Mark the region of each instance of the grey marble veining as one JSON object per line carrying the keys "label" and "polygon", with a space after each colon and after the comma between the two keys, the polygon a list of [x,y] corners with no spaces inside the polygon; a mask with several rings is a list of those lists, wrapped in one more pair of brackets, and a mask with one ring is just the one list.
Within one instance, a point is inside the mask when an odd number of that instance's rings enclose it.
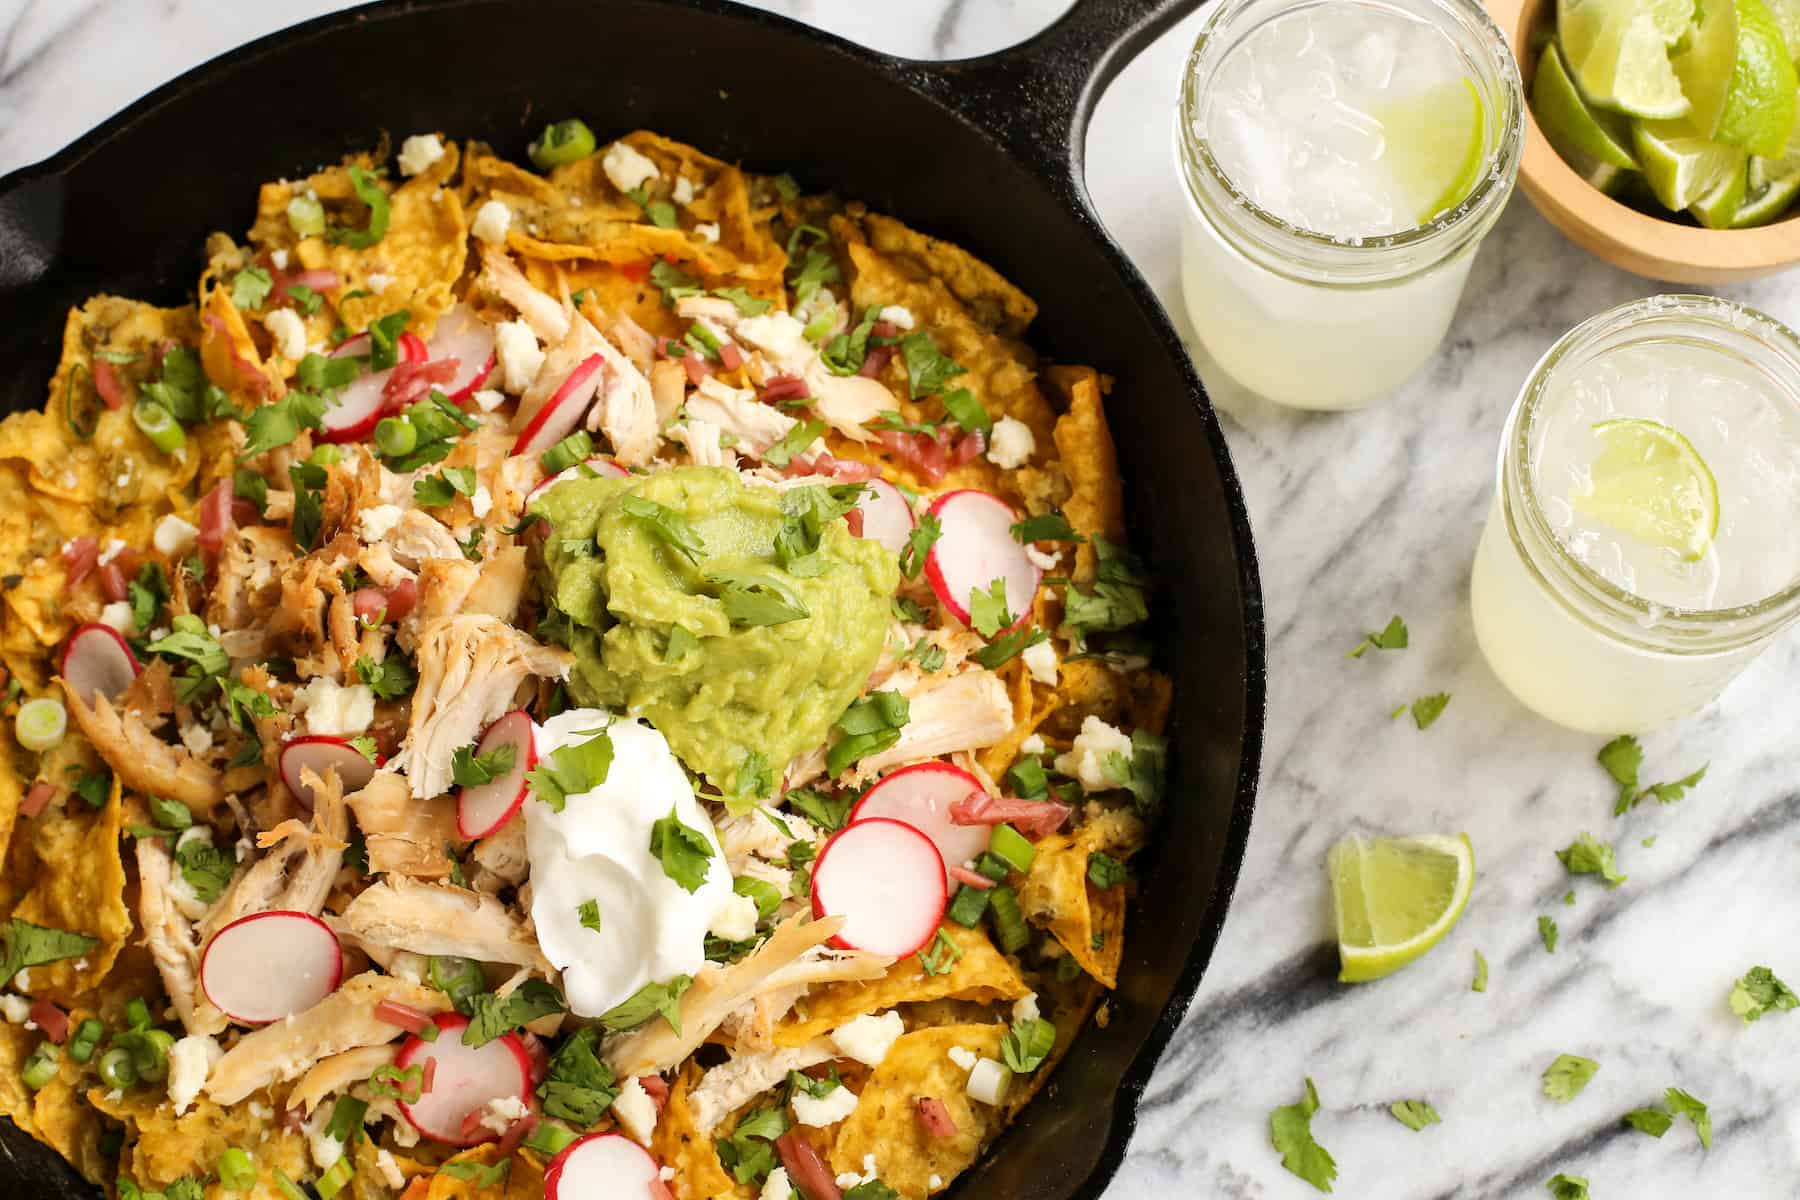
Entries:
{"label": "grey marble veining", "polygon": [[[1758,962],[1800,984],[1800,807],[1792,700],[1800,641],[1784,638],[1713,707],[1645,740],[1650,777],[1669,778],[1710,762],[1707,780],[1680,804],[1612,818],[1610,784],[1592,761],[1599,740],[1557,730],[1514,704],[1479,659],[1467,611],[1468,570],[1490,495],[1499,425],[1530,365],[1565,330],[1594,311],[1660,290],[1584,256],[1516,197],[1480,254],[1448,342],[1421,377],[1381,408],[1344,416],[1297,415],[1245,397],[1201,361],[1249,497],[1261,559],[1271,637],[1269,731],[1260,805],[1236,901],[1205,985],[1146,1096],[1139,1133],[1109,1197],[1299,1198],[1318,1194],[1282,1170],[1266,1136],[1269,1109],[1296,1100],[1309,1074],[1325,1102],[1313,1128],[1341,1166],[1337,1195],[1395,1200],[1544,1196],[1543,1182],[1559,1170],[1589,1176],[1595,1199],[1689,1197],[1800,1197],[1800,1013],[1743,1026],[1723,1006],[1731,981]],[[233,44],[339,6],[333,0],[0,0],[0,173],[52,152],[143,92]],[[1322,859],[1330,843],[1349,830],[1468,831],[1481,864],[1473,901],[1457,931],[1427,959],[1385,982],[1353,988],[1337,984]],[[1193,19],[1132,62],[1102,101],[1089,141],[1090,185],[1106,221],[1184,326],[1174,271],[1179,190],[1167,150],[1173,91]],[[1065,0],[765,0],[765,6],[899,55],[970,56],[1022,40],[1068,6]],[[1718,1134],[1709,1154],[1682,1123],[1658,1141],[1621,1127],[1618,1117],[1673,1084],[1710,1102]],[[1552,853],[1585,829],[1616,844],[1629,881],[1613,892],[1581,879],[1572,908],[1561,902],[1571,883]],[[1542,1069],[1565,1050],[1599,1059],[1603,1069],[1574,1103],[1559,1107],[1540,1094]],[[1791,322],[1800,321],[1800,276],[1722,290]],[[1348,661],[1343,652],[1398,611],[1412,627],[1412,648]],[[1387,717],[1395,704],[1442,689],[1454,696],[1441,721],[1424,733]],[[1429,1098],[1445,1122],[1415,1135],[1385,1113],[1388,1101]],[[1492,966],[1488,991],[1469,991],[1474,949]],[[1537,941],[1539,913],[1561,925],[1554,957]]]}

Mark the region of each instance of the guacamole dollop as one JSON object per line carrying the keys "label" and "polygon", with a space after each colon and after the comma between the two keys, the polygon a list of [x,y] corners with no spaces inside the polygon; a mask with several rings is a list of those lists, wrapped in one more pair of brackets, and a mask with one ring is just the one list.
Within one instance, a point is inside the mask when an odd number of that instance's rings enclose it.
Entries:
{"label": "guacamole dollop", "polygon": [[823,744],[833,723],[858,694],[881,653],[899,573],[894,556],[877,542],[855,536],[832,510],[832,496],[823,488],[776,489],[747,482],[726,468],[679,467],[640,477],[572,479],[547,490],[530,507],[551,522],[544,553],[551,630],[560,631],[577,657],[568,686],[577,701],[643,716],[661,732],[682,762],[728,795],[737,792],[740,770],[766,767],[776,781],[793,756]]}

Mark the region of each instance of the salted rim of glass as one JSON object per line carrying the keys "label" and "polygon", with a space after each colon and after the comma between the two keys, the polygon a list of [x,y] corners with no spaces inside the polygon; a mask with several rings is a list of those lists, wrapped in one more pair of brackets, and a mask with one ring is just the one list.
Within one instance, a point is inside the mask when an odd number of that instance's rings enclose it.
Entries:
{"label": "salted rim of glass", "polygon": [[[1496,173],[1496,167],[1523,157],[1523,85],[1517,62],[1503,33],[1483,6],[1463,0],[1431,0],[1440,7],[1474,21],[1472,32],[1491,41],[1488,58],[1497,68],[1506,108],[1497,139],[1485,156],[1477,182],[1464,199],[1423,224],[1393,233],[1347,239],[1312,230],[1288,221],[1261,207],[1236,185],[1212,153],[1209,140],[1193,128],[1199,100],[1196,65],[1222,22],[1258,0],[1226,0],[1207,18],[1185,63],[1177,131],[1183,145],[1192,150],[1233,201],[1262,223],[1292,237],[1321,248],[1352,251],[1408,248],[1425,243],[1458,225],[1487,202],[1504,178],[1510,191],[1512,171]],[[1290,8],[1253,25],[1247,33],[1290,12]]]}
{"label": "salted rim of glass", "polygon": [[[1516,460],[1519,465],[1525,509],[1534,530],[1552,547],[1558,563],[1576,573],[1582,582],[1613,602],[1651,618],[1674,616],[1689,622],[1727,623],[1767,614],[1800,599],[1800,574],[1778,591],[1751,603],[1718,609],[1701,609],[1656,603],[1620,587],[1573,555],[1546,519],[1537,491],[1530,442],[1534,419],[1550,376],[1570,353],[1619,326],[1670,318],[1698,320],[1753,338],[1781,357],[1796,378],[1787,390],[1790,400],[1800,407],[1800,334],[1762,311],[1716,296],[1683,293],[1658,295],[1620,305],[1588,318],[1561,337],[1535,366],[1527,380],[1506,443],[1502,472]],[[1642,340],[1635,338],[1604,349],[1606,354]],[[1744,323],[1734,325],[1733,314]],[[1507,495],[1502,477],[1502,498]]]}

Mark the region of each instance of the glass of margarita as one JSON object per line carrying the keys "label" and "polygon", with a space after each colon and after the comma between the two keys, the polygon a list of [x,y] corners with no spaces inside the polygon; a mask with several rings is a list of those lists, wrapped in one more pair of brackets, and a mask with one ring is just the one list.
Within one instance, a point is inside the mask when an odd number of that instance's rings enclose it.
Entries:
{"label": "glass of margarita", "polygon": [[1457,306],[1474,254],[1512,192],[1521,152],[1523,100],[1518,69],[1502,34],[1475,0],[1222,0],[1204,26],[1187,64],[1176,125],[1176,153],[1188,195],[1182,235],[1182,284],[1187,310],[1201,343],[1221,368],[1250,390],[1282,404],[1315,409],[1359,408],[1390,393],[1415,373],[1437,348]]}
{"label": "glass of margarita", "polygon": [[1535,367],[1508,419],[1500,454],[1497,495],[1478,549],[1472,577],[1472,611],[1479,644],[1494,671],[1522,703],[1555,722],[1592,733],[1639,732],[1689,713],[1714,698],[1800,611],[1800,338],[1762,313],[1717,298],[1675,295],[1634,302],[1593,317],[1559,340]]}

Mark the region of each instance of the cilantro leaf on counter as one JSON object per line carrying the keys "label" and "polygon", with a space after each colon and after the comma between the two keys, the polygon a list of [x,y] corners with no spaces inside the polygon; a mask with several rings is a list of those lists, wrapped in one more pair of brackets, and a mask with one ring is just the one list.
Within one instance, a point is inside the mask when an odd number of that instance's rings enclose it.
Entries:
{"label": "cilantro leaf on counter", "polygon": [[1546,1186],[1554,1200],[1590,1200],[1587,1178],[1560,1173],[1547,1182]]}
{"label": "cilantro leaf on counter", "polygon": [[[1565,849],[1554,852],[1570,875],[1591,874],[1600,876],[1611,889],[1625,882],[1628,877],[1618,871],[1613,846],[1600,842],[1585,831]],[[1564,903],[1573,903],[1566,898]]]}
{"label": "cilantro leaf on counter", "polygon": [[1345,656],[1353,659],[1362,657],[1371,648],[1382,650],[1395,650],[1408,648],[1409,642],[1409,633],[1406,625],[1400,615],[1395,615],[1384,629],[1378,632],[1370,632]]}
{"label": "cilantro leaf on counter", "polygon": [[1452,698],[1448,693],[1436,693],[1419,698],[1411,703],[1410,710],[1416,726],[1419,730],[1427,730],[1437,721]]}
{"label": "cilantro leaf on counter", "polygon": [[1707,1105],[1689,1093],[1677,1087],[1669,1087],[1665,1093],[1665,1101],[1675,1114],[1689,1118],[1694,1124],[1698,1137],[1704,1148],[1710,1149],[1712,1145],[1712,1123]]}
{"label": "cilantro leaf on counter", "polygon": [[1540,915],[1537,919],[1538,930],[1546,952],[1554,955],[1559,938],[1559,932],[1557,924],[1553,919],[1545,915]]}
{"label": "cilantro leaf on counter", "polygon": [[1488,984],[1489,970],[1487,961],[1481,951],[1477,950],[1474,953],[1474,973],[1471,990],[1478,993],[1485,993]]}
{"label": "cilantro leaf on counter", "polygon": [[1547,1097],[1559,1103],[1568,1103],[1580,1093],[1601,1067],[1594,1059],[1565,1053],[1557,1057],[1545,1071],[1543,1077],[1543,1091]]}
{"label": "cilantro leaf on counter", "polygon": [[1755,1022],[1768,1012],[1790,1011],[1800,1006],[1800,998],[1766,966],[1756,966],[1734,983],[1729,996],[1730,1009],[1747,1023]]}
{"label": "cilantro leaf on counter", "polygon": [[1416,1132],[1421,1131],[1427,1126],[1441,1122],[1441,1117],[1430,1103],[1422,1100],[1401,1100],[1392,1103],[1389,1107],[1390,1114],[1402,1124]]}
{"label": "cilantro leaf on counter", "polygon": [[1295,1104],[1276,1108],[1270,1115],[1270,1135],[1273,1146],[1281,1155],[1284,1168],[1321,1191],[1329,1193],[1338,1170],[1330,1153],[1316,1142],[1311,1131],[1311,1119],[1320,1107],[1316,1089],[1311,1078],[1305,1080],[1305,1095]]}
{"label": "cilantro leaf on counter", "polygon": [[625,1032],[638,1028],[660,1014],[678,1036],[681,1032],[679,1000],[692,984],[691,975],[676,975],[668,980],[646,984],[626,1000],[600,1016],[600,1023],[613,1032]]}
{"label": "cilantro leaf on counter", "polygon": [[1684,798],[1686,793],[1703,779],[1710,765],[1704,765],[1688,775],[1673,781],[1640,786],[1640,774],[1643,758],[1643,750],[1637,738],[1631,735],[1623,735],[1606,744],[1598,753],[1597,760],[1619,787],[1619,795],[1614,808],[1614,816],[1629,812],[1645,799],[1653,797],[1661,804],[1672,804]]}
{"label": "cilantro leaf on counter", "polygon": [[691,894],[697,892],[706,880],[708,861],[714,856],[711,844],[701,832],[682,823],[677,814],[673,804],[668,815],[652,823],[649,852],[661,862],[665,875]]}

